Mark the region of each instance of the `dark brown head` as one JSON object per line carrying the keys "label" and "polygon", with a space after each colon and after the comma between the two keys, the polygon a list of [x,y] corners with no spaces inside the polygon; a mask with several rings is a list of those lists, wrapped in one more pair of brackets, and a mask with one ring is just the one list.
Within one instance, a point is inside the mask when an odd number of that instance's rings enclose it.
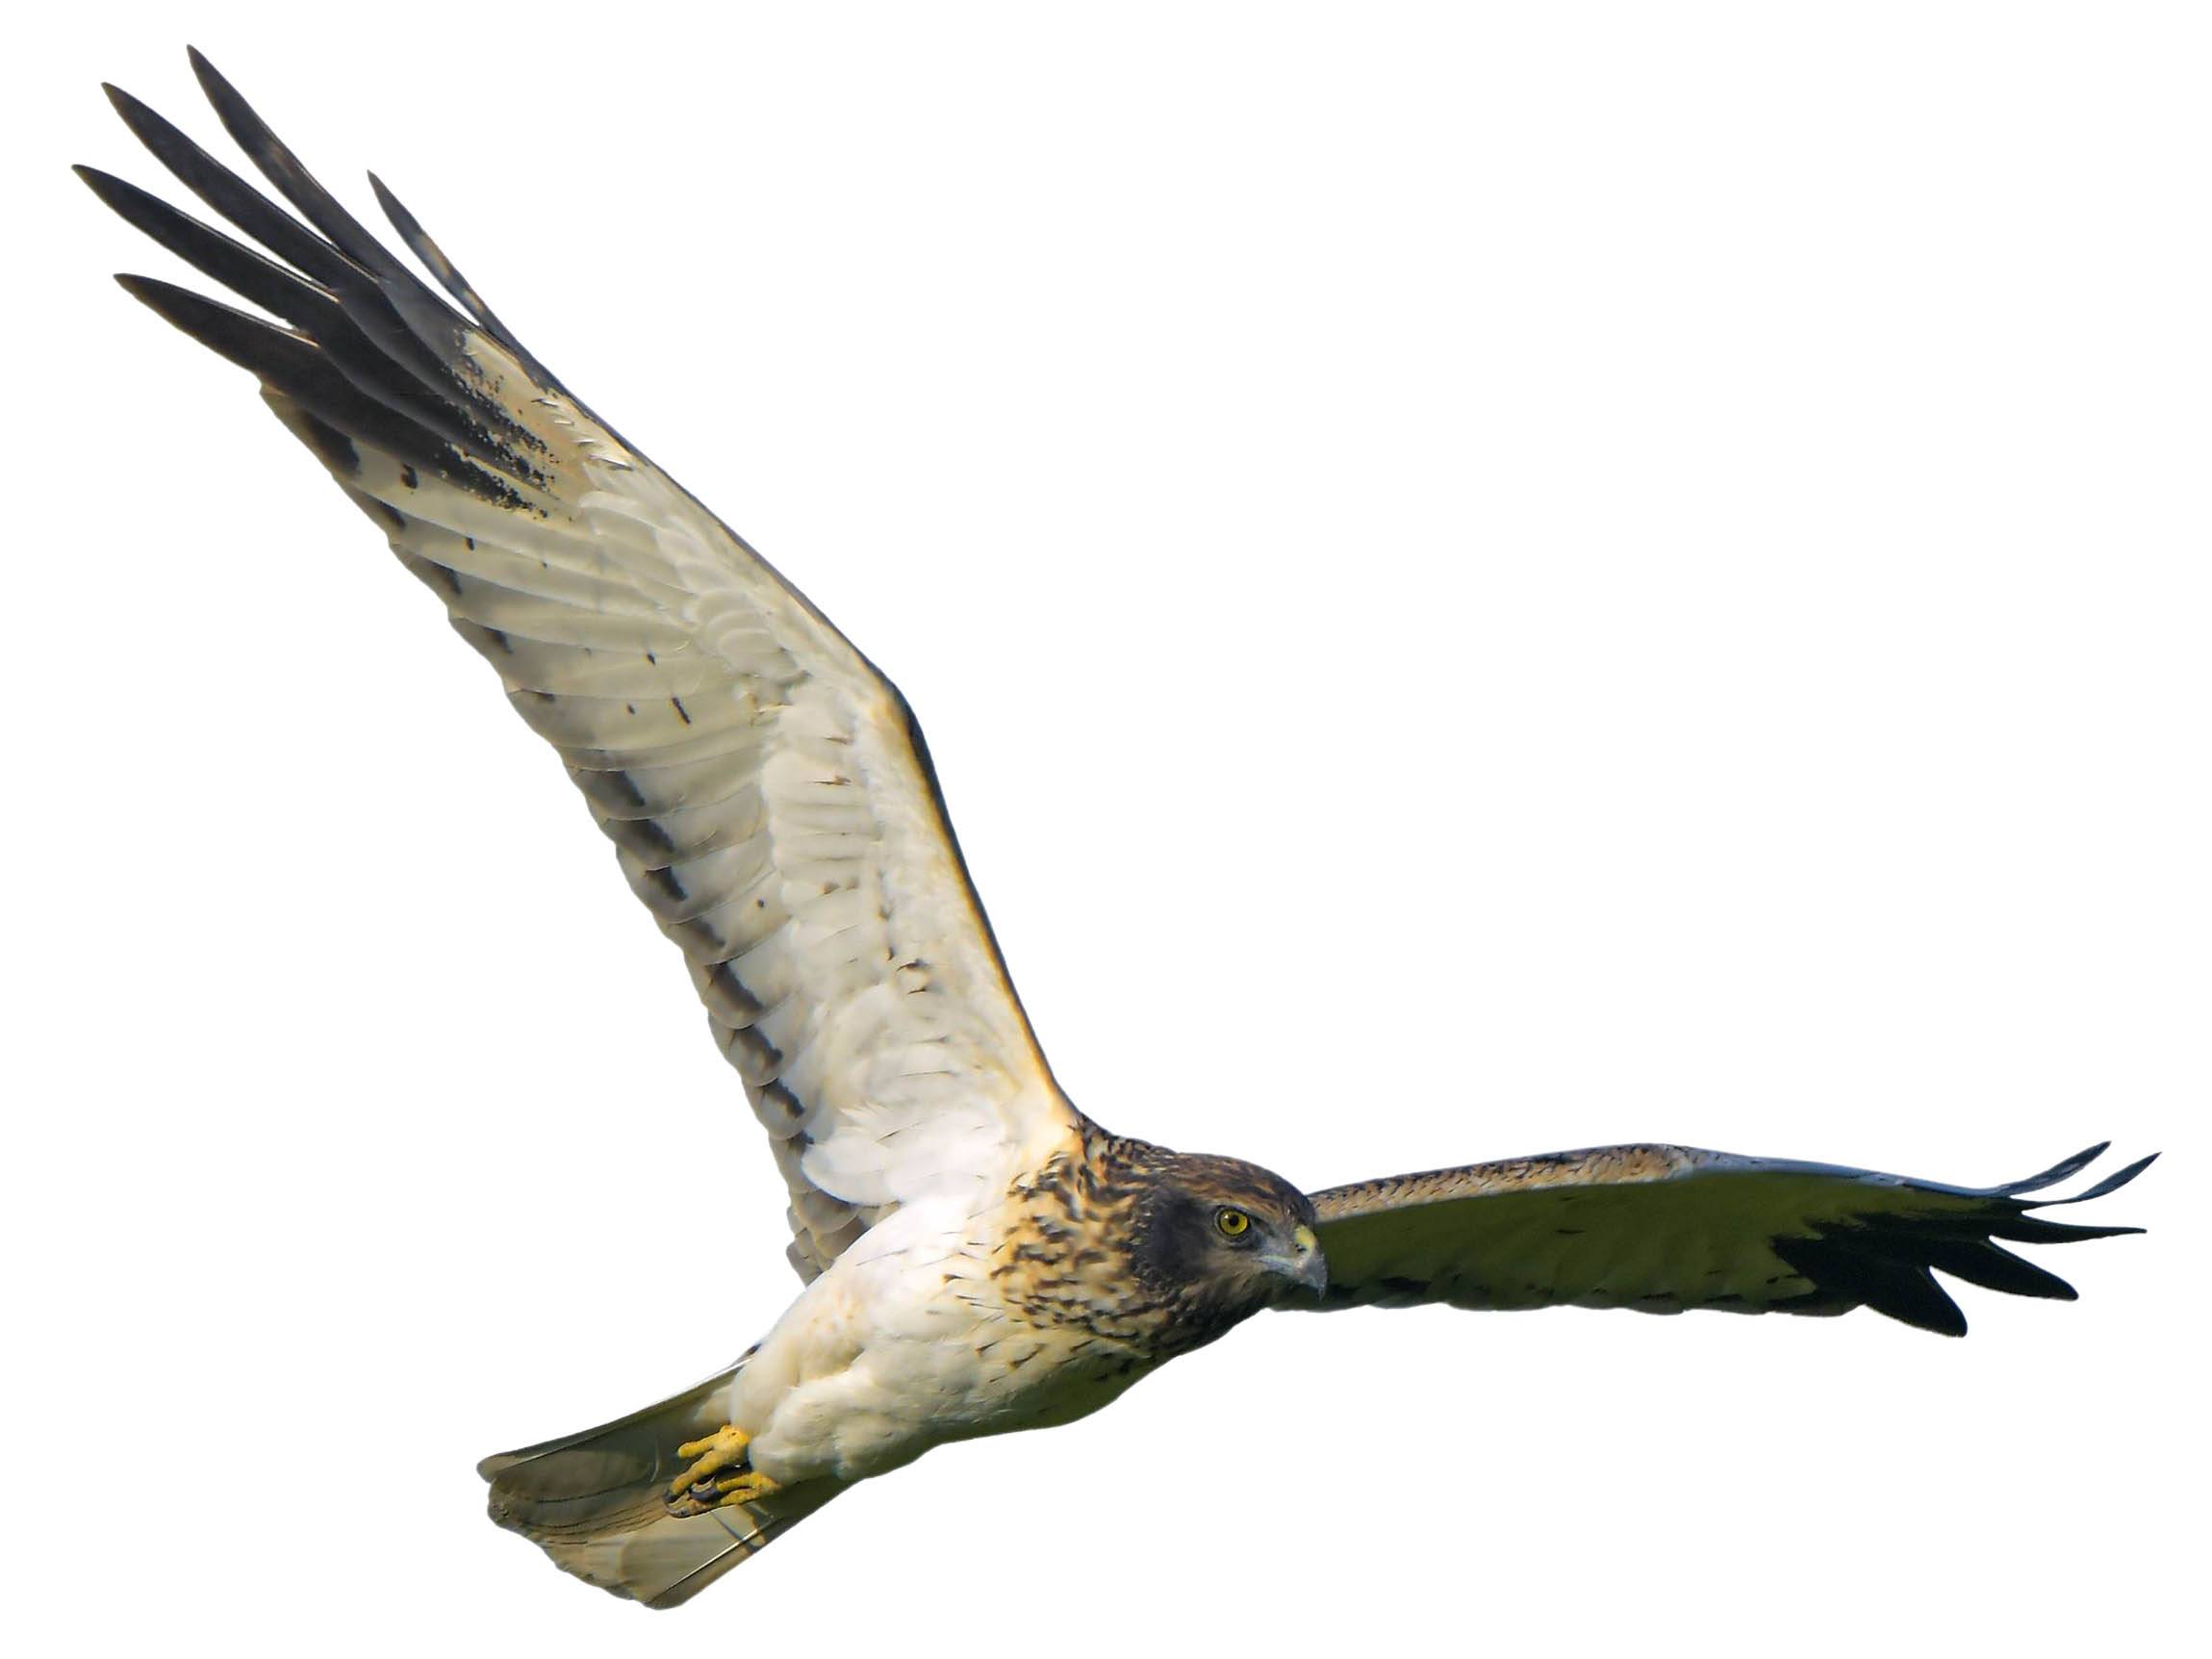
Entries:
{"label": "dark brown head", "polygon": [[1174,1305],[1177,1322],[1195,1347],[1272,1303],[1317,1295],[1327,1285],[1326,1263],[1313,1234],[1314,1209],[1302,1191],[1266,1169],[1237,1160],[1167,1152],[1145,1171],[1145,1185],[1136,1206],[1131,1257],[1140,1282]]}

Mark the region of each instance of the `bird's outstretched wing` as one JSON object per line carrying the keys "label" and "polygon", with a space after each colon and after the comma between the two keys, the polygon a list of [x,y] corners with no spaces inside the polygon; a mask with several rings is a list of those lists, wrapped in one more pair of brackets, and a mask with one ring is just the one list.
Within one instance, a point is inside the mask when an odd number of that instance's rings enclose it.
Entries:
{"label": "bird's outstretched wing", "polygon": [[468,315],[451,309],[333,198],[196,51],[192,66],[228,133],[307,223],[294,219],[137,99],[108,89],[127,126],[211,209],[267,247],[273,261],[110,174],[79,168],[96,193],[135,227],[290,326],[281,326],[152,278],[120,277],[130,294],[262,381],[263,395],[448,608],[453,626],[494,666],[522,718],[558,750],[640,898],[684,953],[718,1042],[742,1077],[791,1192],[794,1263],[809,1278],[892,1206],[941,1190],[998,1194],[1079,1121],[1051,1081],[959,856],[918,728],[897,690],[767,563],[566,391],[509,333],[390,192],[371,181],[398,234]]}
{"label": "bird's outstretched wing", "polygon": [[2139,1228],[2072,1226],[2029,1213],[2047,1205],[2096,1199],[2130,1182],[2152,1159],[2142,1159],[2068,1200],[2026,1199],[2075,1175],[2106,1149],[2101,1143],[2036,1176],[1991,1188],[1964,1188],[1845,1167],[1743,1157],[1675,1146],[1629,1145],[1554,1154],[1367,1182],[1316,1193],[1317,1232],[1331,1273],[1323,1307],[1439,1303],[1466,1309],[1510,1310],[1564,1305],[1674,1313],[1702,1307],[1751,1313],[1839,1314],[1862,1305],[1926,1330],[1963,1336],[1967,1322],[1930,1269],[2003,1292],[2072,1300],[2072,1287],[1994,1242],[2055,1243],[2138,1232]]}

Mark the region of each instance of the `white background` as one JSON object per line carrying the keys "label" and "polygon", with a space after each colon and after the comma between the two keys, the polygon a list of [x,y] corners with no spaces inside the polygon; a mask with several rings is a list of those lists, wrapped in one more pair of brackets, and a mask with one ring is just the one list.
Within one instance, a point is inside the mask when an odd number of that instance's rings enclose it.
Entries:
{"label": "white background", "polygon": [[[13,31],[8,77],[8,1622],[97,1650],[1240,1654],[1311,1646],[1477,1652],[2180,1651],[2202,1570],[2201,1277],[2212,970],[2206,42],[2191,7],[771,8],[85,5]],[[216,143],[182,59],[186,29],[363,213],[375,165],[540,356],[790,573],[904,688],[925,718],[968,853],[1038,1029],[1075,1098],[1115,1128],[1260,1160],[1308,1184],[1638,1136],[1995,1182],[2106,1136],[2168,1161],[2092,1214],[2152,1234],[2041,1256],[2083,1289],[2075,1308],[1961,1291],[1975,1334],[1951,1343],[1888,1322],[1413,1313],[1263,1318],[1076,1428],[952,1449],[845,1499],[680,1614],[654,1617],[577,1586],[482,1519],[473,1459],[656,1399],[727,1361],[789,1297],[775,1180],[682,980],[563,778],[359,517],[263,412],[246,379],[133,307],[106,272],[179,273],[66,177],[75,159],[159,180],[93,89],[112,77]]]}

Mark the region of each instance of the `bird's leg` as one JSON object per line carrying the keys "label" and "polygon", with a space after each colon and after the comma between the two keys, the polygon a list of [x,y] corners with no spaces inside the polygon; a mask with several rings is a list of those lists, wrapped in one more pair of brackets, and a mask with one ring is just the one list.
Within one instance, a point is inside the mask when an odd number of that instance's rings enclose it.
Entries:
{"label": "bird's leg", "polygon": [[676,1456],[697,1461],[671,1482],[665,1505],[673,1516],[700,1515],[717,1507],[751,1501],[778,1490],[778,1482],[745,1466],[750,1436],[726,1422],[715,1435],[678,1446]]}

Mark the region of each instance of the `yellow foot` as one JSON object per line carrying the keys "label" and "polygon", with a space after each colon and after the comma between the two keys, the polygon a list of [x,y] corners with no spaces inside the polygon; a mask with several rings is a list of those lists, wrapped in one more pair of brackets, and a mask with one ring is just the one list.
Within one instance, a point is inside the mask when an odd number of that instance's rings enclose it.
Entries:
{"label": "yellow foot", "polygon": [[673,1515],[683,1516],[702,1514],[714,1508],[754,1500],[777,1490],[779,1484],[769,1477],[743,1467],[725,1474],[744,1462],[750,1436],[727,1423],[713,1436],[678,1446],[676,1456],[698,1460],[671,1482],[665,1505]]}

